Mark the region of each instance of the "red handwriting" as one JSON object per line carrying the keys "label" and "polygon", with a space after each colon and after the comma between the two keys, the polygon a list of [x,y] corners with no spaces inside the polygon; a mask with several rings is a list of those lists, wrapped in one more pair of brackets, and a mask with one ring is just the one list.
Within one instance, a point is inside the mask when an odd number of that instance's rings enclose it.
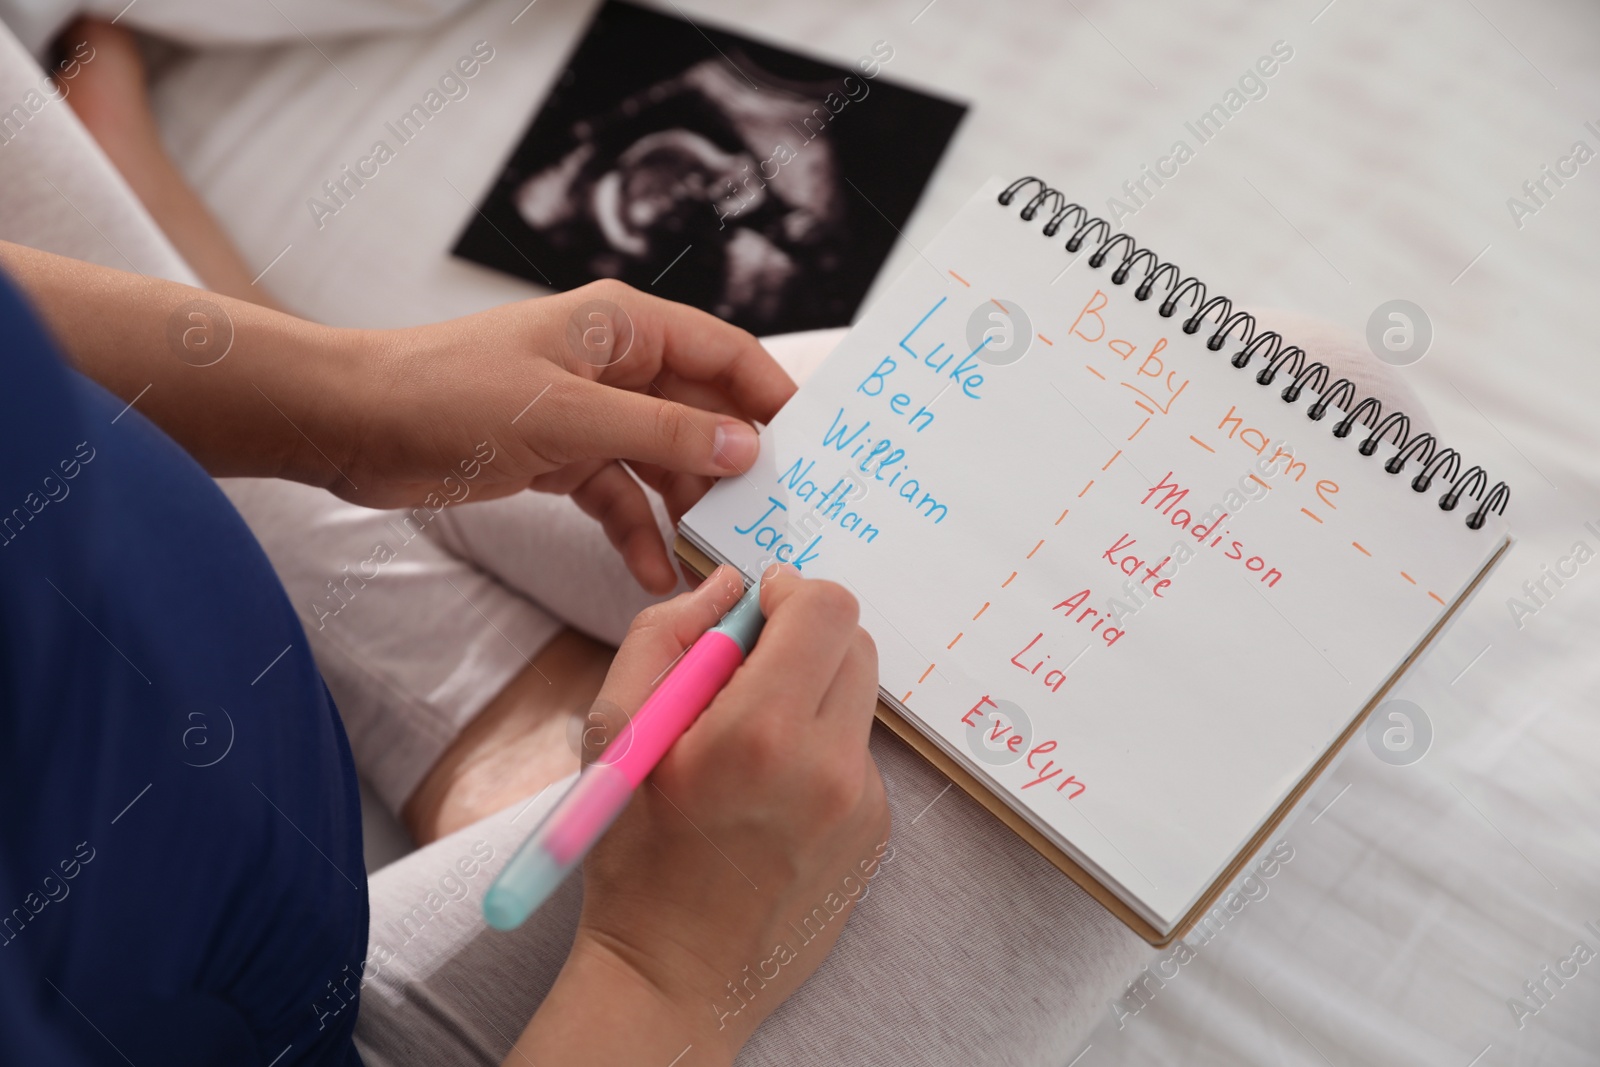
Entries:
{"label": "red handwriting", "polygon": [[[1057,741],[1047,738],[1029,748],[1024,758],[1027,769],[1035,775],[1019,787],[1023,790],[1047,783],[1053,783],[1056,792],[1061,793],[1071,788],[1067,799],[1075,799],[1087,791],[1087,786],[1074,775],[1065,775],[1065,769],[1048,756],[1059,748]],[[995,717],[995,721],[988,727],[991,742],[1005,738],[1004,745],[1009,751],[1020,754],[1026,740],[1008,724]],[[961,722],[970,728],[983,729],[981,721],[990,717],[983,709],[985,705],[997,709],[999,705],[986,694],[961,717]]]}
{"label": "red handwriting", "polygon": [[[1092,591],[1086,587],[1052,607],[1052,612],[1062,611],[1067,619],[1079,624],[1089,622],[1091,631],[1099,633],[1107,647],[1112,646],[1125,632],[1117,627],[1107,626],[1101,631],[1102,624],[1108,621],[1109,616],[1103,616],[1098,609],[1086,606]],[[1167,580],[1163,580],[1162,585],[1171,583]]]}
{"label": "red handwriting", "polygon": [[[1146,585],[1153,581],[1152,591],[1155,597],[1164,597],[1163,590],[1172,584],[1171,579],[1161,577],[1160,573],[1172,558],[1167,556],[1153,566],[1147,566],[1145,560],[1135,555],[1133,550],[1137,544],[1137,539],[1125,533],[1101,556],[1124,574],[1131,577],[1143,570],[1144,575],[1139,581],[1139,585]],[[1117,552],[1123,553],[1119,558]]]}
{"label": "red handwriting", "polygon": [[[1025,656],[1032,659],[1030,652],[1044,636],[1042,631],[1033,637],[1022,649],[1011,657],[1010,662],[1015,666],[1027,672],[1031,675],[1037,676],[1044,665],[1051,657],[1048,653],[1033,663],[1031,668],[1017,657]],[[1067,677],[1063,670],[1053,668],[1042,677],[1043,684],[1054,692],[1058,692]]]}
{"label": "red handwriting", "polygon": [[[1223,526],[1231,513],[1216,505],[1207,512],[1196,515],[1182,506],[1190,490],[1173,480],[1173,472],[1169,470],[1155,486],[1150,487],[1140,502],[1166,517],[1172,526],[1180,528],[1202,546],[1217,549],[1226,543],[1223,553],[1226,558],[1242,562],[1247,570],[1261,575],[1260,581],[1273,588],[1283,576],[1281,571],[1268,565],[1262,555],[1247,555],[1241,540],[1227,538],[1231,531]],[[1192,558],[1193,553],[1181,540],[1172,550],[1178,555],[1180,565]]]}

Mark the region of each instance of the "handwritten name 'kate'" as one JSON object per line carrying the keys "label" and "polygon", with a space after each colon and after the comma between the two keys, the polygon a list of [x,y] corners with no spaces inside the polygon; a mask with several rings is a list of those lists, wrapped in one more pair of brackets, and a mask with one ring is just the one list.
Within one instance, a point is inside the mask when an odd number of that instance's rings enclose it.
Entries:
{"label": "handwritten name 'kate'", "polygon": [[[1141,586],[1155,579],[1155,584],[1151,587],[1154,597],[1164,598],[1163,590],[1172,584],[1172,579],[1160,577],[1161,572],[1171,560],[1170,554],[1153,566],[1147,566],[1145,561],[1134,554],[1133,550],[1138,540],[1129,534],[1120,535],[1114,544],[1104,552],[1102,558],[1124,574],[1131,577],[1143,569],[1145,576],[1138,581]],[[1116,554],[1122,552],[1120,559]]]}

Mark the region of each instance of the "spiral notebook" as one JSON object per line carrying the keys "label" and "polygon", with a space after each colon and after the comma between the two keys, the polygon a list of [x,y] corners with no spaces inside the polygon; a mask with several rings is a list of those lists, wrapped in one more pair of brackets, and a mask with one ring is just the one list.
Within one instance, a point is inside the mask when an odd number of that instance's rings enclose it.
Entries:
{"label": "spiral notebook", "polygon": [[1035,178],[987,185],[876,302],[765,431],[759,463],[746,475],[723,480],[681,521],[680,549],[694,562],[731,562],[753,577],[775,558],[853,589],[879,651],[882,719],[1151,943],[1166,944],[1204,915],[1372,710],[1507,550],[1507,486],[1379,403],[1205,286]]}

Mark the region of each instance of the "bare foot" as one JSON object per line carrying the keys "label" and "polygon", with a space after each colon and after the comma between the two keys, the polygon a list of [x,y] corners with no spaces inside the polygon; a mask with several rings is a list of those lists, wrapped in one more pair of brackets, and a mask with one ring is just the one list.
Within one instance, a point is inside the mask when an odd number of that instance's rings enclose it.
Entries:
{"label": "bare foot", "polygon": [[622,725],[608,720],[597,725],[587,718],[615,651],[569,628],[556,636],[455,739],[405,805],[401,817],[415,840],[424,845],[534,794],[579,768],[579,748],[602,740]]}

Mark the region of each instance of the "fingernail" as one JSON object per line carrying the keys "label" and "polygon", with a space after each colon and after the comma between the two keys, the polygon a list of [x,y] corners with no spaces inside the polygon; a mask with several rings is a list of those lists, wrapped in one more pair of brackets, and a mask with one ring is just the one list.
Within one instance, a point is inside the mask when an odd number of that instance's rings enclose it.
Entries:
{"label": "fingernail", "polygon": [[762,573],[762,581],[771,580],[781,575],[800,576],[800,571],[791,565],[782,563],[773,563]]}
{"label": "fingernail", "polygon": [[720,422],[715,431],[713,441],[714,458],[719,467],[729,472],[738,472],[748,469],[753,463],[759,451],[759,443],[756,431],[749,425],[741,421],[732,419]]}

